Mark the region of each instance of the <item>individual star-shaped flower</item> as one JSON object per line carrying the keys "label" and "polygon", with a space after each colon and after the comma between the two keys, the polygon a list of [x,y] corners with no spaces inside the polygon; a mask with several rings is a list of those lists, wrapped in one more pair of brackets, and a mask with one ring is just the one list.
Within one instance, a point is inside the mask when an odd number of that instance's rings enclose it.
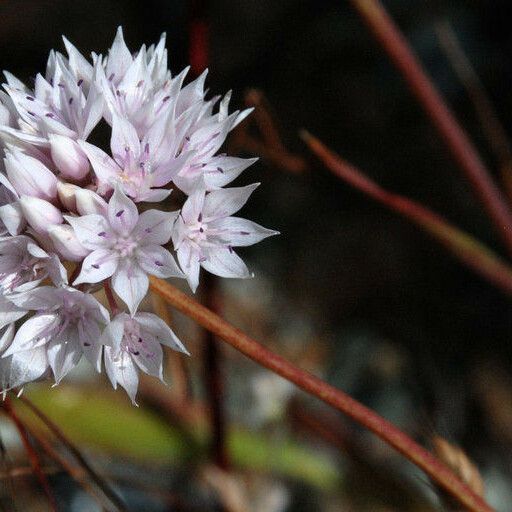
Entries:
{"label": "individual star-shaped flower", "polygon": [[55,254],[50,255],[42,249],[29,237],[21,235],[0,239],[0,289],[4,295],[9,294],[23,292],[38,286],[45,278],[49,277],[57,287],[68,283],[65,269]]}
{"label": "individual star-shaped flower", "polygon": [[104,195],[113,189],[116,183],[120,185],[125,193],[135,201],[161,201],[169,195],[170,191],[159,187],[167,185],[186,163],[190,155],[180,151],[178,142],[181,138],[167,116],[161,116],[153,125],[140,141],[133,124],[114,113],[111,142],[111,150],[113,158],[97,147],[84,141],[78,141],[81,147],[89,159],[97,179],[98,193]]}
{"label": "individual star-shaped flower", "polygon": [[116,114],[129,120],[133,125],[141,137],[147,130],[158,116],[169,108],[171,98],[174,98],[184,79],[185,72],[172,79],[167,66],[167,51],[165,47],[165,33],[161,37],[159,42],[156,46],[152,45],[147,49],[144,44],[140,50],[132,54],[126,45],[123,36],[122,28],[119,27],[112,46],[106,57],[99,56],[94,58],[102,65],[97,66],[98,71],[96,82],[101,89],[106,102],[105,119],[112,124],[112,117]]}
{"label": "individual star-shaped flower", "polygon": [[9,73],[5,73],[7,81],[4,87],[11,99],[18,117],[17,127],[1,127],[1,134],[8,142],[16,140],[41,146],[49,146],[49,134],[56,134],[76,139],[86,139],[102,117],[103,109],[103,99],[96,85],[81,78],[83,73],[89,74],[90,70],[83,71],[77,67],[76,53],[73,48],[68,42],[68,50],[72,51],[69,62],[61,53],[51,51],[45,78],[40,73],[36,77],[34,91],[28,88],[19,80]]}
{"label": "individual star-shaped flower", "polygon": [[87,249],[93,251],[83,260],[81,272],[73,284],[101,282],[112,275],[112,284],[115,292],[127,305],[133,315],[146,294],[149,286],[148,273],[161,278],[184,277],[171,254],[161,246],[167,243],[171,236],[172,226],[177,214],[154,210],[148,210],[139,215],[136,205],[117,186],[108,204],[106,215],[93,214],[80,217],[65,216],[66,220],[71,224],[80,243]]}
{"label": "individual star-shaped flower", "polygon": [[154,314],[139,312],[132,317],[125,313],[119,313],[104,330],[101,342],[105,345],[104,356],[106,372],[115,389],[118,383],[125,389],[134,404],[139,381],[138,374],[139,370],[149,375],[155,376],[163,381],[162,351],[161,344],[168,346],[175,350],[188,354],[185,348],[177,337],[164,321]]}
{"label": "individual star-shaped flower", "polygon": [[103,329],[109,321],[109,315],[106,309],[90,294],[68,287],[57,288],[48,286],[44,286],[19,294],[14,295],[11,299],[17,306],[26,310],[35,310],[36,314],[24,322],[17,331],[11,344],[2,357],[45,347],[49,364],[52,370],[57,384],[73,368],[77,365],[83,354],[99,372],[101,363],[101,345],[99,341]]}
{"label": "individual star-shaped flower", "polygon": [[199,281],[199,272],[201,267],[213,274],[223,277],[234,278],[246,278],[252,276],[242,259],[234,252],[233,247],[252,245],[267,237],[278,234],[277,231],[267,229],[249,220],[231,216],[245,204],[250,195],[259,184],[254,184],[244,187],[217,190],[207,193],[203,190],[196,190],[186,201],[176,220],[172,238],[180,266],[186,275],[193,292],[197,288]]}

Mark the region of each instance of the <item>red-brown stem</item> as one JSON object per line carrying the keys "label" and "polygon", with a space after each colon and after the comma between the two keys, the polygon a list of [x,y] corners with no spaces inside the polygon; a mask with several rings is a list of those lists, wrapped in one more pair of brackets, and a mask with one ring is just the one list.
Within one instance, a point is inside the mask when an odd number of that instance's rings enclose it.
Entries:
{"label": "red-brown stem", "polygon": [[[209,329],[204,329],[204,340],[205,344],[204,349],[205,379],[206,392],[210,409],[210,419],[212,428],[211,451],[212,458],[216,465],[222,469],[227,471],[230,467],[230,463],[226,443],[226,426],[224,406],[224,383],[222,371],[222,353],[213,333]],[[206,273],[204,281],[203,301],[206,307],[215,312],[219,311],[219,303],[217,282],[214,276]]]}
{"label": "red-brown stem", "polygon": [[494,182],[488,170],[465,132],[422,67],[418,59],[401,32],[378,0],[350,0],[354,6],[403,76],[412,92],[424,109],[468,179],[496,227],[508,251],[512,255],[512,215],[503,195]]}
{"label": "red-brown stem", "polygon": [[508,294],[512,294],[512,268],[489,249],[470,235],[451,224],[445,219],[420,204],[409,199],[385,190],[366,176],[358,169],[327,148],[315,137],[303,130],[301,136],[318,158],[337,176],[355,188],[394,211],[399,213],[423,229],[434,237],[462,262]]}
{"label": "red-brown stem", "polygon": [[267,349],[259,343],[184,293],[165,281],[150,276],[151,289],[162,296],[176,309],[191,318],[239,351],[256,362],[293,383],[303,390],[342,412],[374,433],[424,471],[428,476],[462,505],[472,512],[493,512],[491,508],[459,479],[453,472],[422,447],[392,424],[365,406],[344,393],[311,374],[298,368],[285,359]]}
{"label": "red-brown stem", "polygon": [[8,397],[4,400],[4,408],[7,414],[11,419],[16,427],[28,456],[33,472],[36,476],[47,498],[51,511],[58,512],[56,501],[46,476],[41,466],[39,456],[32,445],[30,441],[28,433],[24,425],[18,417],[15,412]]}
{"label": "red-brown stem", "polygon": [[96,472],[76,446],[71,442],[57,425],[42,411],[25,396],[21,396],[19,399],[38,417],[55,436],[69,451],[84,469],[94,482],[117,508],[120,512],[127,512],[127,508],[123,501],[101,476]]}
{"label": "red-brown stem", "polygon": [[440,45],[453,69],[464,87],[478,117],[482,131],[487,139],[490,148],[493,152],[501,170],[502,180],[509,198],[512,199],[512,147],[506,131],[492,102],[481,80],[464,50],[449,20],[445,19],[434,24]]}
{"label": "red-brown stem", "polygon": [[116,316],[119,312],[119,309],[111,288],[110,284],[110,280],[106,280],[104,283],[104,289],[105,293],[112,315]]}
{"label": "red-brown stem", "polygon": [[86,474],[84,470],[68,462],[66,458],[61,455],[54,447],[51,442],[47,439],[43,433],[26,425],[25,428],[29,432],[31,437],[35,439],[40,448],[79,484],[99,505],[101,507],[105,508],[104,505],[106,505],[104,497],[99,495],[95,488],[86,480]]}

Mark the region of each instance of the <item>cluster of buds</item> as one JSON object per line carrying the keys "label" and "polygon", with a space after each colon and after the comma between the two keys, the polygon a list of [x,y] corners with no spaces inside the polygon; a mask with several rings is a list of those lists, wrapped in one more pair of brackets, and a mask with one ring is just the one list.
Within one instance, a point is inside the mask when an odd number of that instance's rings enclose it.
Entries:
{"label": "cluster of buds", "polygon": [[[114,387],[121,385],[134,402],[140,371],[162,379],[162,344],[186,353],[180,340],[162,320],[152,313],[137,311],[148,290],[148,276],[185,278],[194,292],[199,284],[200,267],[217,276],[243,278],[252,275],[233,248],[251,245],[277,232],[232,215],[243,206],[257,185],[224,188],[255,160],[231,157],[218,153],[228,133],[249,114],[249,110],[228,114],[229,95],[206,100],[205,74],[184,86],[188,69],[173,77],[168,69],[164,35],[157,44],[131,54],[119,29],[107,56],[92,54],[90,62],[64,37],[67,55],[51,51],[45,75],[37,74],[33,91],[8,72],[0,96],[0,139],[4,157],[0,177],[0,391],[4,392],[52,374],[57,384],[85,357],[98,372],[104,367]],[[111,128],[110,151],[105,151],[87,140],[99,123]],[[185,199],[179,211],[154,208],[168,197],[173,185],[182,191]],[[108,310],[93,295],[104,288],[110,300]]]}

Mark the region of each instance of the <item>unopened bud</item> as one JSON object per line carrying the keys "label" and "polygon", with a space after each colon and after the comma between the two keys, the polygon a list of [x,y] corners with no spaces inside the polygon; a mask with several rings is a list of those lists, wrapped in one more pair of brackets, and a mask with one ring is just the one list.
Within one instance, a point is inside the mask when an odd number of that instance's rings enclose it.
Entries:
{"label": "unopened bud", "polygon": [[35,232],[43,235],[48,233],[48,228],[53,225],[57,225],[63,223],[63,218],[61,213],[57,208],[47,201],[34,197],[22,196],[19,201],[23,214],[29,225],[33,228]]}
{"label": "unopened bud", "polygon": [[72,139],[63,135],[51,134],[49,136],[51,155],[54,162],[63,177],[75,181],[81,181],[88,173],[90,168],[88,159],[78,144]]}
{"label": "unopened bud", "polygon": [[76,201],[76,209],[80,215],[99,214],[106,214],[107,208],[107,204],[105,200],[100,196],[91,190],[82,188],[76,191],[75,195]]}
{"label": "unopened bud", "polygon": [[59,199],[62,204],[68,211],[72,212],[76,212],[76,197],[75,195],[77,190],[80,190],[80,187],[72,184],[59,181],[57,184],[57,191]]}
{"label": "unopened bud", "polygon": [[81,261],[91,252],[83,247],[78,240],[71,226],[65,225],[53,225],[48,230],[48,234],[53,243],[56,251],[65,259],[71,261]]}
{"label": "unopened bud", "polygon": [[10,182],[18,194],[30,196],[51,201],[55,199],[57,195],[57,178],[45,165],[35,158],[27,155],[17,149],[13,148],[5,152],[6,156],[4,160],[7,176]]}

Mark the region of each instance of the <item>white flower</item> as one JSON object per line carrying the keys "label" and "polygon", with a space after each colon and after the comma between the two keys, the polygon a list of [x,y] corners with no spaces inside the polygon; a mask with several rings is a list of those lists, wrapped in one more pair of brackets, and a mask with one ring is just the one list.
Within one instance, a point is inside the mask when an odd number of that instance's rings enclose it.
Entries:
{"label": "white flower", "polygon": [[112,284],[115,292],[127,305],[133,315],[148,289],[148,274],[163,278],[172,277],[183,277],[171,254],[161,246],[169,241],[171,235],[172,223],[177,214],[154,210],[148,210],[139,215],[136,205],[117,187],[109,202],[106,216],[95,214],[78,217],[66,216],[66,220],[71,224],[81,244],[92,252],[83,261],[81,273],[73,284],[86,283],[96,283],[112,276]]}
{"label": "white flower", "polygon": [[144,45],[133,56],[125,43],[121,26],[119,26],[114,42],[106,58],[98,57],[99,66],[96,81],[104,96],[107,108],[105,115],[107,120],[110,124],[114,115],[122,116],[130,121],[136,129],[141,138],[158,116],[165,111],[169,104],[169,100],[175,89],[179,89],[184,78],[184,74],[171,81],[171,74],[167,67],[167,51],[165,47],[165,34],[162,35],[157,46],[150,46],[147,50]]}
{"label": "white flower", "polygon": [[138,370],[163,380],[162,351],[161,344],[168,346],[175,350],[188,354],[187,350],[166,323],[154,314],[138,312],[132,317],[125,313],[121,313],[112,320],[103,333],[101,342],[105,345],[104,356],[106,372],[114,388],[119,384],[126,390],[131,399],[135,404],[135,398],[138,386]]}
{"label": "white flower", "polygon": [[78,141],[83,150],[88,156],[98,181],[98,193],[105,194],[113,189],[116,183],[120,185],[125,193],[135,201],[161,201],[169,195],[171,191],[159,188],[167,185],[185,164],[189,155],[183,153],[179,154],[177,139],[172,125],[165,116],[153,125],[143,138],[139,140],[136,130],[128,121],[114,114],[111,143],[112,158],[100,149],[93,145],[83,141]]}
{"label": "white flower", "polygon": [[91,295],[69,287],[57,288],[44,286],[13,296],[12,301],[19,307],[25,310],[35,310],[36,314],[24,322],[17,331],[11,344],[4,353],[4,357],[45,347],[48,360],[57,384],[72,369],[77,365],[83,354],[99,372],[100,368],[102,347],[99,340],[104,327],[109,321],[109,315],[106,309]]}
{"label": "white flower", "polygon": [[0,239],[0,289],[5,294],[19,293],[37,287],[45,278],[50,277],[55,285],[67,284],[67,276],[64,268],[55,254],[50,255],[36,245],[32,239],[26,236],[21,235],[14,237]]}
{"label": "white flower", "polygon": [[[249,277],[249,271],[232,247],[251,245],[276,232],[232,215],[244,204],[256,186],[222,189],[256,160],[218,154],[229,132],[251,111],[228,113],[230,93],[207,100],[206,73],[184,85],[188,68],[173,77],[168,68],[164,34],[156,45],[129,52],[120,27],[108,54],[85,57],[64,37],[67,56],[51,50],[45,72],[36,76],[33,90],[8,72],[0,96],[0,210],[0,394],[53,373],[57,384],[78,362],[83,354],[100,371],[103,353],[109,380],[124,387],[134,401],[140,371],[162,378],[162,344],[187,352],[174,334],[156,315],[136,312],[149,287],[149,274],[159,278],[186,277],[194,291],[198,285],[200,267],[223,277]],[[130,313],[120,313],[110,294],[106,294],[116,318],[110,323],[108,311],[91,295],[109,282]],[[158,203],[166,199],[175,186],[188,196],[179,212],[145,208],[144,202]],[[86,141],[94,128],[103,119],[111,126],[110,153]],[[171,238],[180,264],[168,250]],[[75,277],[69,286],[66,268]]]}
{"label": "white flower", "polygon": [[203,190],[197,190],[186,201],[176,221],[172,237],[173,242],[181,268],[185,273],[193,292],[197,288],[199,281],[199,274],[200,266],[213,274],[223,277],[247,278],[252,276],[245,264],[234,252],[233,247],[252,245],[269,236],[276,235],[277,231],[267,229],[249,220],[230,216],[243,206],[258,184],[254,184],[244,187],[218,190],[207,193]]}
{"label": "white flower", "polygon": [[71,67],[69,62],[60,53],[50,52],[45,78],[40,73],[36,77],[34,91],[29,90],[24,84],[9,73],[5,73],[7,81],[4,87],[10,97],[19,117],[17,121],[18,128],[3,127],[1,132],[7,135],[7,140],[17,139],[23,142],[44,146],[48,146],[48,138],[51,133],[65,136],[75,139],[80,138],[85,140],[102,117],[103,109],[103,98],[94,84],[89,85],[76,73],[80,70],[76,67]]}

